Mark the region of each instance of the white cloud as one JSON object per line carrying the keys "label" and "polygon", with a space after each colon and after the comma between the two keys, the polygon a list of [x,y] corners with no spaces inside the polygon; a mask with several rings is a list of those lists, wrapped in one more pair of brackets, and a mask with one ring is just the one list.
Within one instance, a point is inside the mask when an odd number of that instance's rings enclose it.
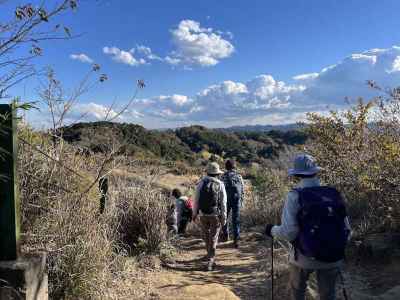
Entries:
{"label": "white cloud", "polygon": [[79,62],[88,63],[92,63],[94,62],[90,57],[85,54],[81,53],[82,54],[71,54],[70,57],[71,59],[81,61]]}
{"label": "white cloud", "polygon": [[400,56],[397,56],[395,60],[393,62],[392,66],[392,70],[389,72],[399,72],[400,70]]}
{"label": "white cloud", "polygon": [[166,56],[164,60],[169,64],[172,65],[178,65],[180,64],[182,60],[178,58],[175,57],[175,58],[168,56]]}
{"label": "white cloud", "polygon": [[397,72],[398,62],[397,60],[400,55],[400,47],[394,47],[386,49],[372,49],[359,54],[354,54],[349,56],[338,63],[323,69],[316,77],[306,82],[302,82],[306,87],[303,93],[302,97],[299,101],[312,105],[324,103],[331,105],[343,105],[346,97],[354,98],[359,97],[370,98],[376,95],[376,91],[367,88],[366,83],[367,80],[373,80],[385,87],[395,87],[399,85],[400,81],[400,72]]}
{"label": "white cloud", "polygon": [[319,73],[309,73],[305,74],[302,74],[294,76],[293,79],[299,81],[307,81],[315,79],[317,76],[318,78]]}
{"label": "white cloud", "polygon": [[235,49],[233,45],[220,34],[211,28],[204,28],[200,26],[200,23],[192,20],[182,20],[179,24],[177,28],[171,30],[172,42],[175,46],[175,50],[165,58],[165,61],[173,65],[181,64],[187,66],[213,66],[219,63],[220,60],[231,56]]}
{"label": "white cloud", "polygon": [[113,60],[120,63],[126,64],[132,66],[137,66],[141,65],[146,64],[146,60],[142,58],[138,59],[137,59],[133,56],[134,50],[125,51],[120,49],[116,47],[104,47],[103,49],[103,53],[110,55],[111,55]]}
{"label": "white cloud", "polygon": [[147,99],[141,99],[136,101],[134,107],[146,116],[157,117],[165,120],[187,122],[191,121],[198,122],[218,122],[238,120],[245,117],[261,115],[270,112],[284,110],[290,105],[289,99],[297,93],[301,92],[303,88],[300,86],[291,86],[276,80],[270,75],[261,75],[245,83],[230,81],[225,81],[219,84],[212,85],[198,92],[193,98],[183,95],[160,96]]}
{"label": "white cloud", "polygon": [[[107,120],[113,119],[113,121],[120,122],[126,119],[132,120],[144,115],[133,111],[126,115],[119,115],[116,110],[112,109],[108,106],[107,106],[93,102],[88,103],[78,103],[72,107],[63,117],[63,125],[69,125],[78,122],[98,121]],[[27,117],[28,122],[37,128],[43,129],[47,128],[52,127],[52,117],[49,110],[47,106],[41,105],[39,110],[32,110],[28,112]],[[56,111],[55,116],[56,122],[61,117]]]}
{"label": "white cloud", "polygon": [[190,111],[193,104],[193,100],[185,95],[174,94],[169,96],[163,95],[147,99],[140,99],[136,100],[132,106],[136,108],[134,109],[145,116],[147,116],[170,119],[184,118]]}
{"label": "white cloud", "polygon": [[95,102],[91,102],[89,103],[85,103],[79,104],[74,107],[73,108],[69,117],[71,118],[74,116],[83,116],[84,119],[95,120],[103,120],[113,118],[117,116],[117,112],[104,105],[93,103]]}
{"label": "white cloud", "polygon": [[137,45],[136,48],[137,52],[141,54],[146,58],[149,60],[156,60],[163,61],[163,59],[159,56],[153,53],[150,47],[148,47],[141,45]]}
{"label": "white cloud", "polygon": [[138,45],[136,48],[138,52],[144,54],[144,55],[148,55],[152,54],[151,48],[141,45]]}
{"label": "white cloud", "polygon": [[116,47],[104,47],[102,51],[106,54],[111,55],[113,60],[115,61],[133,66],[137,66],[147,64],[151,61],[157,61],[164,62],[172,66],[182,65],[184,69],[191,69],[196,66],[206,67],[207,66],[213,66],[217,64],[223,59],[230,57],[233,53],[235,49],[229,40],[233,38],[233,33],[229,31],[224,32],[217,30],[215,31],[211,28],[202,28],[198,22],[191,20],[182,20],[176,28],[170,30],[172,42],[174,49],[163,57],[154,53],[150,47],[143,45],[137,45],[129,50],[123,50]]}
{"label": "white cloud", "polygon": [[368,88],[366,80],[375,80],[384,87],[395,87],[400,85],[400,46],[386,49],[374,49],[358,54],[351,55],[336,64],[323,68],[319,73],[307,73],[294,76],[295,84],[289,84],[275,79],[272,75],[262,74],[246,82],[237,82],[228,80],[205,88],[192,97],[181,95],[162,96],[139,100],[135,108],[147,118],[153,118],[159,122],[165,122],[171,126],[176,126],[180,124],[191,124],[195,123],[213,126],[228,126],[237,124],[276,123],[287,123],[304,120],[306,112],[318,112],[323,113],[331,109],[342,109],[347,106],[346,97],[354,98],[361,97],[368,99],[377,95],[377,91]]}

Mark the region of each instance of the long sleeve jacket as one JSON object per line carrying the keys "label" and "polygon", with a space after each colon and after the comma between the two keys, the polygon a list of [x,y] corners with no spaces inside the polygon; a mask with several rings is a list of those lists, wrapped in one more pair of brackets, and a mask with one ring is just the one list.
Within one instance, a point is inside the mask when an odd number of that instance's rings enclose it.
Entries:
{"label": "long sleeve jacket", "polygon": [[205,176],[199,183],[196,188],[195,196],[194,197],[193,208],[194,216],[201,215],[205,215],[200,212],[199,211],[199,206],[200,192],[203,186],[205,180],[213,180],[218,182],[220,187],[219,192],[220,213],[220,217],[225,221],[226,221],[227,215],[227,197],[225,188],[224,183],[220,180],[214,177]]}
{"label": "long sleeve jacket", "polygon": [[[299,232],[299,227],[297,219],[297,215],[300,209],[297,192],[293,190],[294,191],[289,192],[286,200],[284,206],[281,219],[281,225],[272,227],[271,233],[273,237],[291,242],[295,240]],[[326,263],[318,261],[314,259],[303,256],[301,253],[297,252],[297,260],[294,256],[294,249],[291,245],[289,256],[289,262],[302,268],[311,269],[333,268],[341,265],[342,261],[331,263]],[[320,186],[320,181],[316,178],[306,178],[301,180],[298,187],[301,188]],[[351,230],[348,218],[346,216],[345,222],[349,232]]]}

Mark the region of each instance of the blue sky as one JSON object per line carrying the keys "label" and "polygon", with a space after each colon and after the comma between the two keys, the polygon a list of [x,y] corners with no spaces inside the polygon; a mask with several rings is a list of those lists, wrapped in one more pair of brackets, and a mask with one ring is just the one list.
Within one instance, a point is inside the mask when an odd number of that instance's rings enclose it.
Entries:
{"label": "blue sky", "polygon": [[[81,98],[80,104],[72,114],[87,110],[94,110],[87,115],[90,120],[101,119],[101,110],[115,99],[121,107],[133,93],[137,78],[146,81],[146,88],[140,91],[138,98],[128,112],[119,117],[119,121],[139,123],[152,128],[200,124],[211,126],[223,126],[253,124],[272,124],[292,122],[303,119],[305,111],[325,111],[329,108],[343,108],[344,97],[373,96],[364,83],[366,79],[375,79],[385,86],[400,85],[400,49],[392,46],[400,45],[399,17],[400,1],[319,0],[297,1],[291,0],[269,1],[210,1],[153,1],[102,0],[98,1],[81,1],[77,12],[66,14],[54,22],[62,21],[82,37],[67,41],[54,41],[44,45],[44,56],[37,61],[38,65],[51,65],[67,87],[73,87],[91,66],[88,62],[96,62],[109,77],[109,81],[95,87]],[[12,91],[13,95],[35,99],[36,78],[30,80]],[[0,20],[7,19],[11,11],[1,10]],[[300,74],[311,74],[293,79]]]}

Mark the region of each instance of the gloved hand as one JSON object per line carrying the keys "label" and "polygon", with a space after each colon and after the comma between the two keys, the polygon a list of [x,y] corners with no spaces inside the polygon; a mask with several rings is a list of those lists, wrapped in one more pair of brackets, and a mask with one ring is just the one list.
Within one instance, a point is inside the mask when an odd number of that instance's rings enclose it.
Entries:
{"label": "gloved hand", "polygon": [[270,237],[272,238],[273,237],[271,233],[272,227],[275,225],[271,224],[267,224],[265,228],[265,234]]}

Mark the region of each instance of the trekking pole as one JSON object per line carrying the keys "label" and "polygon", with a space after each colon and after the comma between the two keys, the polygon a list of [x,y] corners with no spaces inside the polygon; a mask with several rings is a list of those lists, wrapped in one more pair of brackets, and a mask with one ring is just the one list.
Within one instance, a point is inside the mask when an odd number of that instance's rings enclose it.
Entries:
{"label": "trekking pole", "polygon": [[343,295],[345,300],[348,300],[349,299],[347,293],[345,286],[344,276],[343,275],[340,269],[339,270],[339,275],[341,280],[342,288]]}
{"label": "trekking pole", "polygon": [[271,243],[271,299],[274,300],[274,239],[272,236]]}

